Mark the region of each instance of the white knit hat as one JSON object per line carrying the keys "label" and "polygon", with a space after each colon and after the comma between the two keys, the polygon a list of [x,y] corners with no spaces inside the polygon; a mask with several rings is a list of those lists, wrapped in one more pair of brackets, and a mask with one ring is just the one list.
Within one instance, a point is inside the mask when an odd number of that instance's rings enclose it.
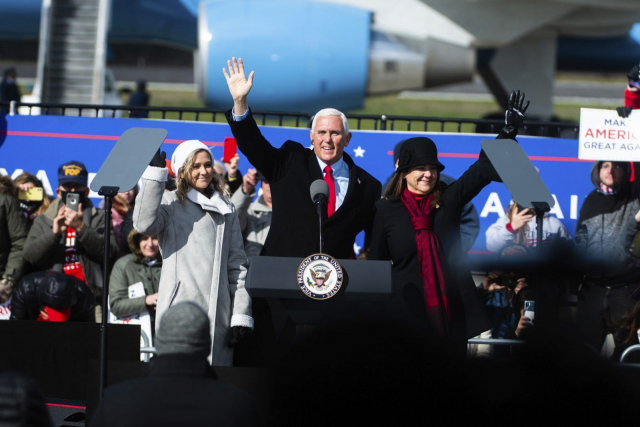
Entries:
{"label": "white knit hat", "polygon": [[192,152],[202,150],[206,150],[211,155],[211,159],[213,160],[213,156],[209,148],[205,144],[198,140],[188,140],[183,142],[177,147],[172,156],[171,161],[172,165],[172,169],[177,176],[179,170],[184,164],[186,160]]}

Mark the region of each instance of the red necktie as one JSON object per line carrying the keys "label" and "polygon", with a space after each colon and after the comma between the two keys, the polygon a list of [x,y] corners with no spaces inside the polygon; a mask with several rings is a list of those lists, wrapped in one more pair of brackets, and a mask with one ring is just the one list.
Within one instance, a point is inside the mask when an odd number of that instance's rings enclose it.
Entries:
{"label": "red necktie", "polygon": [[329,188],[329,194],[327,208],[327,217],[330,217],[335,211],[336,204],[335,189],[335,185],[334,180],[332,174],[333,170],[330,166],[326,166],[324,169],[325,174],[324,179],[327,184]]}

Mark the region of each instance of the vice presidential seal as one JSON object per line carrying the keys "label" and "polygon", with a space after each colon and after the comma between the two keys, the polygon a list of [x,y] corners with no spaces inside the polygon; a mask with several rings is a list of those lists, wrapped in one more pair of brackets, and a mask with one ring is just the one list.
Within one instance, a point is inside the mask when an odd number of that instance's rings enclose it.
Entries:
{"label": "vice presidential seal", "polygon": [[297,274],[297,281],[300,288],[304,294],[313,299],[324,300],[331,298],[338,292],[342,285],[343,281],[343,273],[342,268],[336,259],[326,254],[318,253],[305,258],[300,265]]}

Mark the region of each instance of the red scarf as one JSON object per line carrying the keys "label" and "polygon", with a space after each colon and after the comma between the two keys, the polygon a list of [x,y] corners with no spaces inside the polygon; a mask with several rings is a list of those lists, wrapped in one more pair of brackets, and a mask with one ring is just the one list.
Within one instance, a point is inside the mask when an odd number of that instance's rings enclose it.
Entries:
{"label": "red scarf", "polygon": [[411,191],[405,188],[401,196],[401,200],[409,215],[416,234],[416,243],[420,265],[420,271],[423,283],[427,315],[434,330],[438,335],[443,336],[447,334],[450,317],[450,309],[446,289],[440,244],[433,230],[433,213],[434,209],[431,204],[433,198],[433,194],[419,201]]}

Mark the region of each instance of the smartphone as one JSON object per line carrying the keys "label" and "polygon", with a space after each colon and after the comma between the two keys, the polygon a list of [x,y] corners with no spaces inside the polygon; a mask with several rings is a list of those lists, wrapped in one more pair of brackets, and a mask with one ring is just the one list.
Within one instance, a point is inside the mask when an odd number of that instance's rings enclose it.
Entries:
{"label": "smartphone", "polygon": [[78,206],[80,202],[80,194],[76,193],[69,193],[66,195],[65,206],[68,208],[75,211],[78,211]]}
{"label": "smartphone", "polygon": [[535,312],[535,301],[525,300],[524,303],[524,316],[530,319],[531,321],[532,326],[534,322]]}
{"label": "smartphone", "polygon": [[235,155],[236,155],[237,151],[237,144],[235,138],[231,137],[225,137],[223,143],[223,156],[222,161],[228,164]]}
{"label": "smartphone", "polygon": [[44,200],[44,195],[43,188],[39,187],[33,187],[24,191],[20,190],[18,196],[19,196],[19,200],[24,201],[36,201],[36,202]]}

